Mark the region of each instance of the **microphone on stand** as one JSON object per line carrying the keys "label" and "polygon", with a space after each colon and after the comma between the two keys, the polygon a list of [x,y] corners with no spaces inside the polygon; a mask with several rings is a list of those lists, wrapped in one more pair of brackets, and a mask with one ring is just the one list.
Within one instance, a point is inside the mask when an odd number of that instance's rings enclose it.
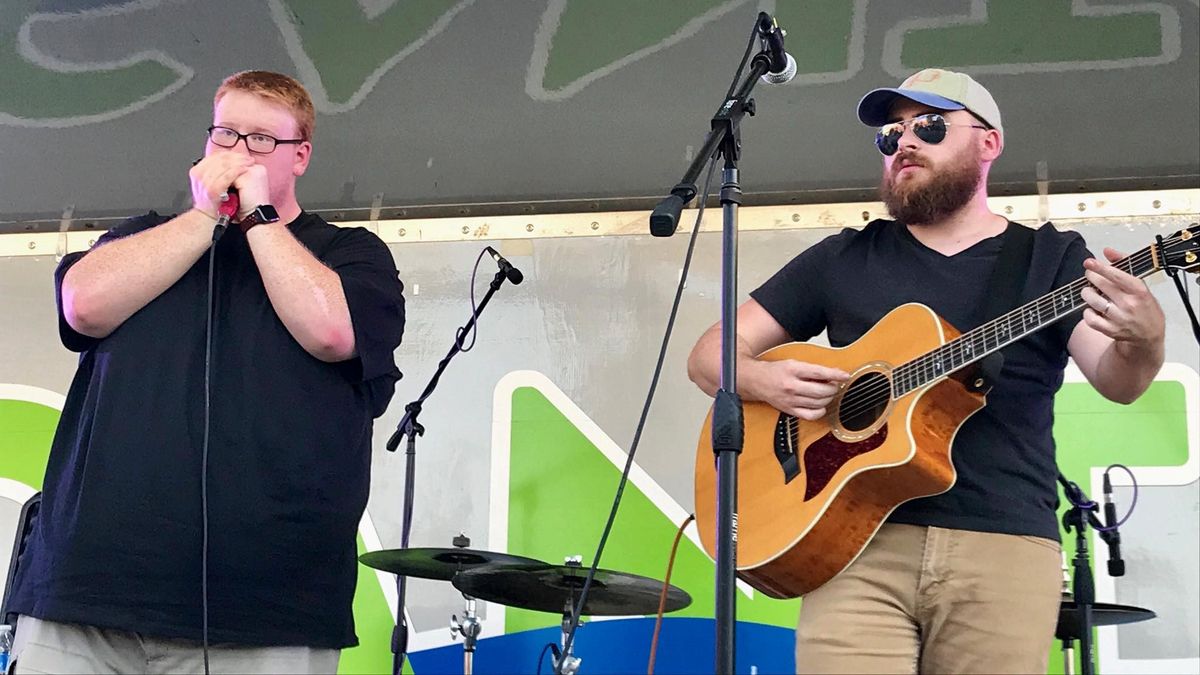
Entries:
{"label": "microphone on stand", "polygon": [[1117,527],[1116,506],[1112,498],[1112,486],[1107,472],[1104,473],[1103,482],[1105,531],[1102,538],[1108,546],[1109,554],[1107,565],[1109,575],[1115,577],[1123,576],[1125,572],[1125,564],[1120,551],[1120,535]]}
{"label": "microphone on stand", "polygon": [[519,285],[523,280],[523,275],[518,269],[513,266],[491,246],[487,246],[485,250],[495,261],[498,265],[500,270],[513,285]]}
{"label": "microphone on stand", "polygon": [[785,51],[784,40],[786,33],[777,23],[774,18],[763,12],[759,15],[758,30],[767,50],[770,64],[769,70],[760,77],[761,81],[767,84],[783,84],[792,80],[797,72],[797,64],[793,57]]}

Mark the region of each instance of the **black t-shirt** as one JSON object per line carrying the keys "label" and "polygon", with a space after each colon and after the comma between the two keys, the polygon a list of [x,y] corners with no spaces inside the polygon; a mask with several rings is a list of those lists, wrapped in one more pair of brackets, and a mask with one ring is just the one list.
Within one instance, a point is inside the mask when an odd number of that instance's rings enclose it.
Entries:
{"label": "black t-shirt", "polygon": [[[909,501],[890,514],[891,522],[1045,537],[1058,540],[1055,447],[1052,435],[1054,395],[1062,384],[1069,337],[1082,315],[1077,312],[1005,348],[1003,368],[987,398],[987,405],[964,423],[953,442],[952,459],[958,475],[955,485],[945,494]],[[860,231],[848,229],[805,250],[751,294],[796,341],[808,340],[827,329],[830,345],[839,348],[855,341],[892,309],[909,301],[925,304],[958,329],[964,332],[996,317],[979,316],[987,304],[989,282],[1004,236],[990,237],[948,258],[920,243],[906,227],[894,221],[875,220]],[[1091,255],[1077,232],[1059,232],[1048,222],[1035,232],[1029,273],[1020,296],[1022,305],[1083,276],[1083,261]]]}
{"label": "black t-shirt", "polygon": [[[298,645],[335,649],[356,644],[351,606],[356,583],[356,531],[368,497],[373,419],[385,410],[400,376],[393,359],[405,325],[402,285],[387,245],[364,228],[336,228],[315,215],[304,214],[286,226],[309,251],[340,276],[353,324],[357,357],[334,365],[311,357],[290,335],[271,305],[244,233],[231,226],[215,246],[215,304],[211,366],[211,419],[207,477],[209,540],[208,564],[209,640],[250,645]],[[67,255],[58,268],[60,335],[66,347],[82,353],[51,449],[40,518],[21,564],[11,611],[40,618],[128,630],[159,637],[202,639],[202,524],[201,475],[204,422],[206,313],[209,253],[204,254],[182,278],[101,340],[75,333],[61,315],[61,282],[67,270],[85,254]],[[159,225],[168,219],[152,212],[109,231],[97,245]]]}

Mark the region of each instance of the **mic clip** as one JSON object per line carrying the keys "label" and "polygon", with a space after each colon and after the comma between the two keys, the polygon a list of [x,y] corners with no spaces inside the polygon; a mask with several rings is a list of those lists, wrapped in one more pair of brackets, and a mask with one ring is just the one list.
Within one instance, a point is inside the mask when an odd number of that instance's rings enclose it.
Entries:
{"label": "mic clip", "polygon": [[497,264],[500,272],[512,285],[519,285],[523,280],[523,276],[522,272],[513,266],[491,246],[487,246],[485,250],[494,260]]}

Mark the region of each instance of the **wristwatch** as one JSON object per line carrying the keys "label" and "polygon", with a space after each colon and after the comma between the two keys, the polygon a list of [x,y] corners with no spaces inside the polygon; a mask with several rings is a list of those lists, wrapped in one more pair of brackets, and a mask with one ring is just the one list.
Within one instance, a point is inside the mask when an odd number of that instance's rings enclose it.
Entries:
{"label": "wristwatch", "polygon": [[239,225],[242,231],[245,232],[257,225],[267,223],[267,224],[279,222],[280,218],[274,206],[267,204],[257,206],[250,214],[240,220]]}

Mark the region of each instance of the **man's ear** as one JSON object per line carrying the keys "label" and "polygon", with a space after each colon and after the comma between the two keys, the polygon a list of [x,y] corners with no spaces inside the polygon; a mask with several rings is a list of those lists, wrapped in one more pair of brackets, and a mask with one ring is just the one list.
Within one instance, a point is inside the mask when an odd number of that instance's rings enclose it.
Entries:
{"label": "man's ear", "polygon": [[997,129],[987,129],[983,135],[981,154],[981,159],[988,161],[994,161],[1002,154],[1004,145],[1003,135]]}
{"label": "man's ear", "polygon": [[310,162],[313,148],[311,142],[305,141],[295,145],[293,161],[293,174],[298,177],[304,175]]}

